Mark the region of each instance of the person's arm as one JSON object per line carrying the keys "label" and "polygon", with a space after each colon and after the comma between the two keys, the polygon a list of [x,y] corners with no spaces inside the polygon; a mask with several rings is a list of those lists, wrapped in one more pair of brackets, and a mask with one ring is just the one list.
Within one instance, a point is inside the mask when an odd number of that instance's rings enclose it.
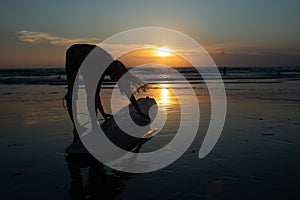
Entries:
{"label": "person's arm", "polygon": [[132,94],[130,98],[130,100],[132,104],[135,108],[139,114],[140,116],[149,121],[151,121],[150,117],[146,114],[142,112],[138,104],[137,103],[137,102],[133,94]]}
{"label": "person's arm", "polygon": [[[126,95],[140,116],[144,118],[145,119],[150,121],[150,118],[147,114],[143,113],[138,104],[132,92],[132,90],[131,86],[132,86],[137,89],[137,93],[141,90],[146,91],[147,88],[145,83],[140,79],[135,76],[129,72],[125,65],[120,61],[116,60],[109,67],[108,73],[111,77],[113,80],[118,82],[119,90],[120,88],[121,93],[126,94]],[[121,79],[121,78],[124,74],[126,76],[125,77]]]}
{"label": "person's arm", "polygon": [[130,89],[127,89],[125,93],[128,98],[136,110],[140,116],[149,121],[151,121],[150,117],[147,114],[143,113],[137,102],[135,97],[134,94],[131,93]]}
{"label": "person's arm", "polygon": [[105,113],[101,102],[101,96],[100,96],[102,81],[103,83],[104,77],[105,75],[103,74],[98,83],[95,96],[96,110],[97,112],[97,108],[99,110],[101,114],[105,119],[106,120],[112,117],[112,115],[108,114]]}

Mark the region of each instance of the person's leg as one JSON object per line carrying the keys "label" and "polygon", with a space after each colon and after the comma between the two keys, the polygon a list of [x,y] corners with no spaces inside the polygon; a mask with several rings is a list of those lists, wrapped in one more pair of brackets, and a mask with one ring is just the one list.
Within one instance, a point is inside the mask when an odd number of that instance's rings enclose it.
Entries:
{"label": "person's leg", "polygon": [[72,103],[73,103],[72,99],[77,99],[77,96],[73,97],[73,90],[76,95],[78,90],[78,85],[74,85],[80,67],[83,61],[90,52],[95,46],[93,45],[79,44],[75,44],[77,45],[73,45],[67,50],[66,55],[66,59],[65,63],[67,78],[68,89],[67,93],[65,97],[67,106],[68,113],[73,124],[73,141],[75,141],[79,139],[78,131],[77,130],[75,126],[75,119],[77,123],[77,116],[73,116],[73,113],[76,113],[76,107],[73,108]]}
{"label": "person's leg", "polygon": [[[96,62],[92,64],[97,64],[97,66],[90,66],[84,67],[80,70],[86,87],[85,87],[87,103],[87,108],[90,115],[97,115],[96,108],[99,108],[100,112],[107,118],[103,109],[100,96],[101,84],[104,78],[103,74],[105,74],[105,67],[114,61],[110,54],[103,49],[99,47],[96,47],[95,51],[93,51],[93,53],[90,58],[95,61],[97,61]],[[90,118],[91,128],[92,130],[96,130],[99,126],[99,121],[98,123],[97,117],[92,117]],[[93,85],[98,83],[98,87],[94,88]],[[101,75],[100,80],[99,79],[99,75]],[[101,61],[100,62],[102,63],[95,63],[97,62]],[[91,69],[93,70],[91,74]],[[90,102],[95,102],[93,103]]]}
{"label": "person's leg", "polygon": [[79,139],[79,136],[75,126],[74,118],[73,114],[72,101],[73,90],[74,84],[78,71],[79,68],[75,58],[74,57],[74,47],[72,46],[67,50],[66,55],[66,59],[65,63],[67,78],[67,93],[65,97],[67,108],[68,113],[73,125],[73,142]]}

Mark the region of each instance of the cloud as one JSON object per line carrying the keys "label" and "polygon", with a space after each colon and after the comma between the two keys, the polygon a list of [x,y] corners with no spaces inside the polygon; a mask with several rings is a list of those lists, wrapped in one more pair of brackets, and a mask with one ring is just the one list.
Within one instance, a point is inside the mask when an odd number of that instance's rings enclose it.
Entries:
{"label": "cloud", "polygon": [[240,55],[257,56],[261,56],[265,55],[266,52],[261,50],[261,45],[257,42],[247,42],[243,41],[245,42],[226,43],[221,43],[209,45],[205,47],[207,51],[211,54],[228,55],[235,55],[239,56]]}
{"label": "cloud", "polygon": [[26,30],[21,30],[23,31],[18,31],[17,34],[19,36],[18,39],[24,42],[39,44],[40,43],[45,43],[45,42],[50,44],[64,46],[70,45],[76,43],[99,43],[101,39],[97,38],[70,38],[55,36],[48,33],[38,32],[34,32]]}
{"label": "cloud", "polygon": [[[247,56],[260,56],[279,55],[283,55],[298,56],[300,53],[300,49],[294,45],[292,46],[289,45],[290,41],[287,41],[283,39],[282,41],[264,40],[243,41],[235,42],[221,43],[213,44],[205,46],[205,48],[210,54],[225,55],[229,55],[238,56],[242,55]],[[296,41],[292,43],[297,43],[297,41]]]}
{"label": "cloud", "polygon": [[[299,56],[300,54],[299,49],[292,50],[284,48],[280,49],[276,48],[272,48],[268,45],[266,41],[244,41],[242,42],[237,42],[219,43],[207,45],[204,47],[207,52],[212,55],[216,55],[247,56],[256,56],[279,55]],[[27,30],[22,30],[17,32],[18,39],[24,42],[37,44],[46,43],[54,45],[65,46],[69,46],[73,44],[79,43],[98,44],[101,42],[101,38],[72,38],[56,36],[49,33],[41,32],[35,32]],[[124,52],[129,52],[133,50],[149,48],[155,49],[160,47],[159,45],[149,44],[112,44],[102,43],[101,46],[110,53],[113,57],[117,58],[124,54]],[[190,56],[197,55],[197,51],[191,47],[192,48],[182,48],[174,46],[171,46],[172,51],[177,54],[184,56]]]}

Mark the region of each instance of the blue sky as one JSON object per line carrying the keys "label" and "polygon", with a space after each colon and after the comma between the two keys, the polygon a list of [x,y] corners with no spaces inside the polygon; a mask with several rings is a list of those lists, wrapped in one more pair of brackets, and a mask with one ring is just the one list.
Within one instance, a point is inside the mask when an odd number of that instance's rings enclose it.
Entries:
{"label": "blue sky", "polygon": [[[207,49],[218,65],[231,65],[246,66],[250,65],[291,66],[300,66],[300,28],[299,24],[300,14],[300,1],[294,0],[281,1],[277,0],[253,0],[249,1],[227,0],[214,0],[200,1],[192,0],[182,1],[176,0],[154,1],[133,0],[89,1],[78,0],[72,1],[39,1],[35,0],[19,1],[12,0],[1,2],[0,23],[0,68],[15,67],[64,67],[64,51],[71,44],[67,42],[55,43],[48,40],[72,39],[76,41],[89,42],[92,38],[100,41],[119,32],[133,28],[149,26],[163,27],[173,29],[188,35],[196,40]],[[44,34],[43,39],[39,40],[28,40],[27,35],[32,33]],[[41,37],[36,34],[32,37]],[[24,38],[20,39],[23,33]]]}

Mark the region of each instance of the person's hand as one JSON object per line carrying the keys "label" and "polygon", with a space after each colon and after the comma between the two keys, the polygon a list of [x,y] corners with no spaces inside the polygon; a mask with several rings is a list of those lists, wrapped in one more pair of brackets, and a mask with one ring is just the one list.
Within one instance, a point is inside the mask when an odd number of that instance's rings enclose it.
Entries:
{"label": "person's hand", "polygon": [[107,120],[113,117],[114,116],[110,114],[106,114],[106,112],[103,116],[105,120]]}
{"label": "person's hand", "polygon": [[151,118],[146,114],[141,112],[138,114],[144,119],[149,122],[151,122]]}

